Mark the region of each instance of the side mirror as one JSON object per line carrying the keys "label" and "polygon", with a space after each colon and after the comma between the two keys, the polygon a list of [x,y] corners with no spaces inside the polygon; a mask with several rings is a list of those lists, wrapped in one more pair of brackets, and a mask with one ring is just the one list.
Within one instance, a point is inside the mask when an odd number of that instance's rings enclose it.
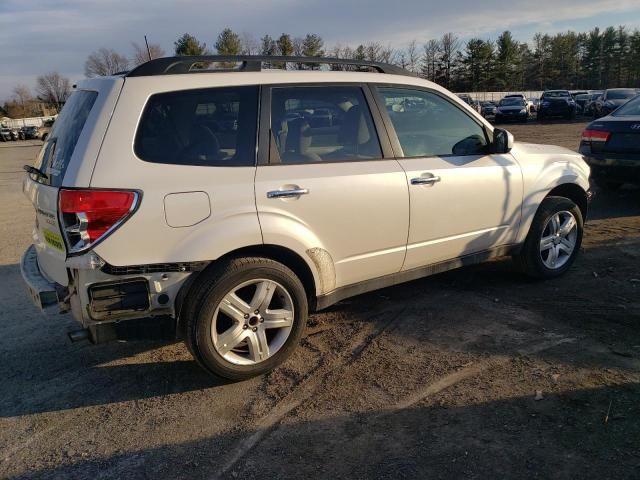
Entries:
{"label": "side mirror", "polygon": [[512,134],[506,130],[498,128],[493,130],[493,149],[494,153],[502,153],[502,154],[510,152],[513,147],[514,139]]}

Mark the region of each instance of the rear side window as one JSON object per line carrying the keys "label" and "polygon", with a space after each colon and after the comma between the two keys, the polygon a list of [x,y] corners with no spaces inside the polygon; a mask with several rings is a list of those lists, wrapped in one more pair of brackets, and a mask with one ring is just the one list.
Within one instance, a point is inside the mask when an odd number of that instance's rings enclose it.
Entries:
{"label": "rear side window", "polygon": [[271,110],[271,119],[272,139],[277,147],[277,156],[271,155],[270,163],[304,163],[369,160],[382,158],[381,149],[368,106],[361,88],[349,86],[319,86],[317,87],[285,87],[272,89]]}
{"label": "rear side window", "polygon": [[43,182],[57,187],[61,186],[63,178],[78,140],[97,97],[98,93],[94,91],[78,90],[71,95],[56,120],[49,135],[36,160],[35,166],[47,174],[49,178]]}
{"label": "rear side window", "polygon": [[[488,144],[483,127],[459,108],[438,95],[427,91],[399,88],[381,87],[377,89],[385,103],[385,107],[396,133],[405,158],[411,157],[476,155],[486,153]],[[517,102],[522,102],[522,99],[513,99]]]}
{"label": "rear side window", "polygon": [[258,87],[254,86],[243,87],[198,89],[157,94],[150,97],[145,108],[137,131],[134,148],[136,155],[144,161],[166,164],[212,166],[250,166],[255,164],[258,102]]}

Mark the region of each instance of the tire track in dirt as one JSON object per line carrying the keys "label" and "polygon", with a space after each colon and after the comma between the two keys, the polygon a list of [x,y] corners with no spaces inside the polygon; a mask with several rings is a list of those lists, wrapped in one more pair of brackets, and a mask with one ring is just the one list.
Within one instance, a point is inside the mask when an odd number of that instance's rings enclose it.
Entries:
{"label": "tire track in dirt", "polygon": [[[339,360],[330,362],[317,368],[306,381],[301,384],[284,399],[278,403],[272,412],[259,420],[254,426],[254,433],[237,444],[221,467],[213,478],[217,480],[221,478],[240,462],[247,452],[254,448],[261,442],[276,432],[281,421],[315,393],[329,375],[352,364],[375,340],[383,335],[399,328],[402,321],[397,323],[396,319],[404,313],[404,308],[381,327],[373,330],[368,336],[364,330],[352,344],[351,348]],[[511,356],[501,356],[488,358],[440,377],[414,392],[398,402],[390,408],[380,412],[379,416],[389,415],[399,410],[406,409],[432,395],[436,394],[465,380],[491,369],[505,364],[511,360]],[[532,346],[522,348],[516,351],[517,355],[525,356],[544,351],[565,343],[575,342],[574,338],[567,337],[554,334],[547,334],[550,338]]]}
{"label": "tire track in dirt", "polygon": [[[389,319],[378,326],[372,321],[355,336],[350,342],[349,348],[341,351],[337,357],[331,357],[306,375],[308,376],[274,406],[269,413],[256,421],[252,422],[254,433],[237,444],[230,452],[227,459],[222,461],[222,466],[211,479],[218,479],[228,472],[241,460],[243,456],[277,428],[276,426],[282,419],[308,399],[322,386],[327,376],[341,368],[345,368],[359,357],[374,340],[386,332],[404,312],[404,308]],[[379,316],[385,315],[383,311]]]}

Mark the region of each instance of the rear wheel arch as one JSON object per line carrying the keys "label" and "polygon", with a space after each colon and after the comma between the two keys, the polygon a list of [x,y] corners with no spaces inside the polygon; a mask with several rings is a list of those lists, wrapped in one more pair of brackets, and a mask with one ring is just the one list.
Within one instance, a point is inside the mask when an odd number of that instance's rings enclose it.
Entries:
{"label": "rear wheel arch", "polygon": [[182,308],[191,291],[198,282],[198,278],[206,272],[215,268],[220,264],[231,259],[246,257],[261,257],[276,261],[284,265],[293,271],[300,280],[304,287],[306,293],[310,312],[315,310],[316,302],[316,280],[313,272],[309,264],[297,253],[287,248],[275,245],[263,244],[244,247],[231,251],[211,262],[204,270],[192,274],[182,287],[176,299],[177,332],[180,338],[184,335],[184,327],[185,323],[181,317]]}

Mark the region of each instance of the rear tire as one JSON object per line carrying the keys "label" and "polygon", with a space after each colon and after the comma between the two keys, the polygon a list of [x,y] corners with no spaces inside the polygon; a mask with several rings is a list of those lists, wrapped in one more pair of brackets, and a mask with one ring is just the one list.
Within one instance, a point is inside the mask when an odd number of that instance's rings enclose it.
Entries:
{"label": "rear tire", "polygon": [[537,279],[549,279],[557,277],[563,274],[571,267],[580,249],[583,233],[583,220],[581,212],[577,205],[569,198],[552,196],[544,199],[535,215],[526,240],[521,251],[514,259],[526,274]]}
{"label": "rear tire", "polygon": [[308,304],[306,292],[300,280],[287,266],[269,259],[258,257],[245,257],[225,261],[204,272],[196,281],[185,301],[185,307],[181,315],[186,323],[185,342],[197,362],[207,371],[218,376],[235,381],[246,379],[263,374],[275,368],[289,357],[303,336],[308,316]]}

